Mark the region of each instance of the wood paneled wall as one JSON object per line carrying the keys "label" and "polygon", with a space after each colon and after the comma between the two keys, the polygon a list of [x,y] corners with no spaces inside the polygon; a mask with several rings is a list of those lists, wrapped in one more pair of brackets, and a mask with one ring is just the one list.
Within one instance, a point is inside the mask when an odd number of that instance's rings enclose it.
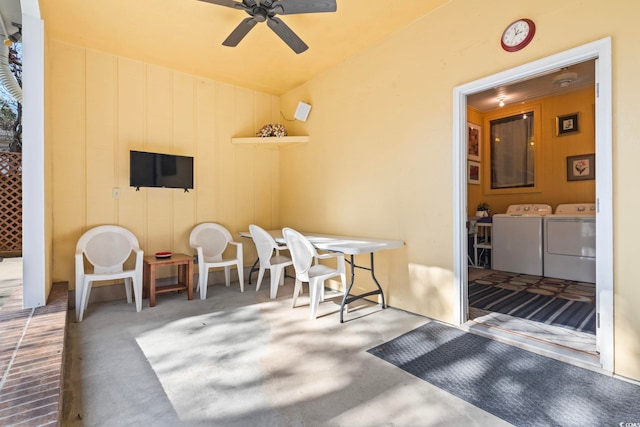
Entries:
{"label": "wood paneled wall", "polygon": [[[504,195],[488,195],[483,192],[484,185],[468,185],[468,214],[473,215],[479,202],[483,201],[489,203],[492,214],[505,212],[509,205],[521,203],[545,203],[551,205],[554,210],[558,204],[567,203],[595,202],[595,180],[575,181],[568,181],[566,169],[567,156],[595,153],[595,105],[594,90],[590,88],[532,101],[531,104],[539,104],[541,109],[541,122],[540,155],[538,161],[541,167],[541,192],[533,193],[527,192]],[[482,140],[483,147],[482,168],[489,167],[487,145],[489,138],[489,128],[486,116],[496,112],[484,113],[469,108],[467,120],[482,126],[483,135]],[[579,133],[556,136],[556,116],[579,112]],[[527,110],[529,103],[521,104],[521,110]]]}
{"label": "wood paneled wall", "polygon": [[[53,224],[53,281],[74,281],[73,256],[77,240],[89,228],[103,224],[117,224],[132,230],[147,255],[163,250],[191,254],[187,237],[195,224],[208,221],[221,223],[235,235],[253,222],[268,228],[279,226],[279,152],[255,145],[231,145],[232,136],[253,136],[262,125],[279,119],[279,99],[274,96],[186,74],[113,55],[51,40],[48,51],[51,68],[48,104],[50,130],[48,144],[52,144]],[[129,153],[133,149],[194,156],[194,189],[187,193],[179,189],[143,188],[138,191],[129,186]],[[245,259],[252,260],[256,252],[251,242],[245,241]],[[120,188],[120,199],[112,198],[112,188]]]}

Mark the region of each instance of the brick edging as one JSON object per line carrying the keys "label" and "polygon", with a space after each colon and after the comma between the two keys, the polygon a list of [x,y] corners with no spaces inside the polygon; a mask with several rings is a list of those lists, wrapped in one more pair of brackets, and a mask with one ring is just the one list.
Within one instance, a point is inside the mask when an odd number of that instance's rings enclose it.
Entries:
{"label": "brick edging", "polygon": [[0,334],[3,338],[0,347],[0,425],[12,426],[18,424],[22,426],[39,425],[60,425],[61,420],[64,373],[65,342],[68,302],[68,283],[56,283],[52,286],[47,305],[33,309],[22,309],[22,289],[17,290],[8,302],[0,309]]}

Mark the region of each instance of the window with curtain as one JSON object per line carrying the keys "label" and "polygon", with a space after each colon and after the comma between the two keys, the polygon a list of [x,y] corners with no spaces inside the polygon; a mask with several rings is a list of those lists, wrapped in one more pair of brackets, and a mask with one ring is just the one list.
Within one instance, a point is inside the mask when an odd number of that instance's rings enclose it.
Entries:
{"label": "window with curtain", "polygon": [[531,111],[490,121],[491,167],[491,189],[527,188],[535,186],[535,169],[534,112]]}

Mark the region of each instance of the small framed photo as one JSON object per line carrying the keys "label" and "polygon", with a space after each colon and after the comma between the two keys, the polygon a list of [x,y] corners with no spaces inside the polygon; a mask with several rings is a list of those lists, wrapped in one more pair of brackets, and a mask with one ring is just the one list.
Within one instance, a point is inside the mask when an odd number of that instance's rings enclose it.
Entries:
{"label": "small framed photo", "polygon": [[583,154],[585,155],[569,156],[567,158],[567,181],[588,180],[595,179],[595,154]]}
{"label": "small framed photo", "polygon": [[480,162],[472,161],[467,161],[467,182],[470,184],[480,184]]}
{"label": "small framed photo", "polygon": [[467,146],[468,150],[468,159],[470,160],[481,161],[481,127],[475,124],[469,122],[467,126],[467,138],[468,142]]}
{"label": "small framed photo", "polygon": [[578,132],[579,130],[579,113],[573,113],[567,115],[557,116],[556,121],[556,132],[557,136],[560,136]]}

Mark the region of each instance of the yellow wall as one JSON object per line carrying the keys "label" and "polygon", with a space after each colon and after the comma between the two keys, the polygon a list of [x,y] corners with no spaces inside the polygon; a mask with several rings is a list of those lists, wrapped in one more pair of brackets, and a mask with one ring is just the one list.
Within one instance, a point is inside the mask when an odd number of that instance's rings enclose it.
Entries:
{"label": "yellow wall", "polygon": [[[580,0],[521,2],[494,0],[490,7],[473,0],[453,0],[408,27],[311,80],[278,100],[268,95],[180,73],[172,70],[49,40],[48,139],[53,148],[53,280],[73,280],[72,252],[79,235],[91,226],[109,221],[132,228],[149,254],[158,250],[187,251],[187,233],[193,224],[211,219],[225,224],[235,233],[253,221],[268,226],[292,226],[315,231],[403,239],[406,247],[377,255],[376,272],[386,291],[389,305],[449,322],[453,322],[453,110],[452,93],[455,86],[611,35],[613,43],[613,99],[615,358],[615,373],[640,380],[640,288],[636,279],[637,215],[640,209],[636,160],[640,157],[638,108],[640,63],[636,58],[640,37],[636,22],[640,3],[624,0],[604,9],[600,0]],[[128,151],[131,147],[196,155],[196,190],[186,195],[177,190],[144,189],[138,194],[128,187]],[[251,136],[267,119],[278,120],[277,110],[292,111],[300,99],[313,105],[308,121],[291,123],[290,134],[311,134],[311,142],[272,151],[253,146],[230,146],[229,137],[236,135]],[[499,38],[506,25],[521,16],[535,20],[538,34],[525,50],[509,54],[500,49]],[[111,187],[122,188],[121,200],[111,200]]]}
{"label": "yellow wall", "polygon": [[[640,198],[635,197],[638,175],[634,160],[640,157],[638,109],[640,61],[636,61],[640,35],[635,21],[640,12],[640,2],[618,1],[615,7],[603,8],[601,2],[594,0],[520,2],[494,0],[490,7],[471,0],[454,0],[370,49],[355,56],[283,96],[282,104],[285,109],[302,99],[314,106],[307,122],[297,124],[298,132],[312,135],[313,143],[281,151],[282,223],[324,231],[404,239],[405,249],[380,255],[381,267],[387,276],[382,280],[390,305],[453,323],[453,190],[453,90],[456,86],[611,35],[613,46],[613,113],[614,214],[615,372],[622,375],[640,380],[640,288],[635,267],[637,255],[636,216],[640,209]],[[537,33],[532,43],[521,52],[507,53],[500,48],[500,34],[511,21],[524,16],[536,21]],[[561,158],[552,162],[550,179],[562,179],[565,173]],[[565,138],[550,143],[572,144]]]}
{"label": "yellow wall", "polygon": [[[481,126],[483,132],[481,166],[483,174],[481,185],[468,184],[468,201],[467,210],[469,215],[474,215],[478,203],[482,201],[490,204],[492,214],[505,212],[509,205],[521,203],[542,203],[551,205],[554,210],[560,203],[595,203],[595,180],[567,181],[566,166],[567,156],[595,153],[595,128],[594,89],[590,88],[536,100],[512,107],[507,107],[482,114],[469,107],[468,120]],[[533,104],[540,107],[540,117],[533,120],[540,120],[541,128],[540,139],[535,143],[539,145],[538,157],[540,176],[535,179],[540,181],[540,192],[512,192],[498,195],[487,194],[489,178],[489,122],[497,115],[508,116],[528,111]],[[556,136],[556,116],[577,113],[579,114],[579,133]]]}
{"label": "yellow wall", "polygon": [[[51,67],[48,80],[49,120],[48,144],[52,147],[53,239],[53,281],[69,281],[73,289],[74,279],[73,255],[78,238],[89,228],[103,224],[118,224],[132,230],[147,255],[163,250],[191,254],[187,238],[193,226],[200,222],[215,221],[225,225],[235,236],[253,222],[269,227],[277,226],[279,193],[279,160],[277,151],[252,145],[235,146],[231,144],[231,136],[253,136],[262,125],[279,118],[279,103],[276,97],[108,54],[51,40],[48,52]],[[177,189],[141,188],[139,192],[129,186],[129,149],[154,151],[195,157],[195,189],[187,193]],[[253,245],[245,241],[245,252],[248,259],[256,255]],[[111,198],[114,186],[121,189],[120,199]]]}

